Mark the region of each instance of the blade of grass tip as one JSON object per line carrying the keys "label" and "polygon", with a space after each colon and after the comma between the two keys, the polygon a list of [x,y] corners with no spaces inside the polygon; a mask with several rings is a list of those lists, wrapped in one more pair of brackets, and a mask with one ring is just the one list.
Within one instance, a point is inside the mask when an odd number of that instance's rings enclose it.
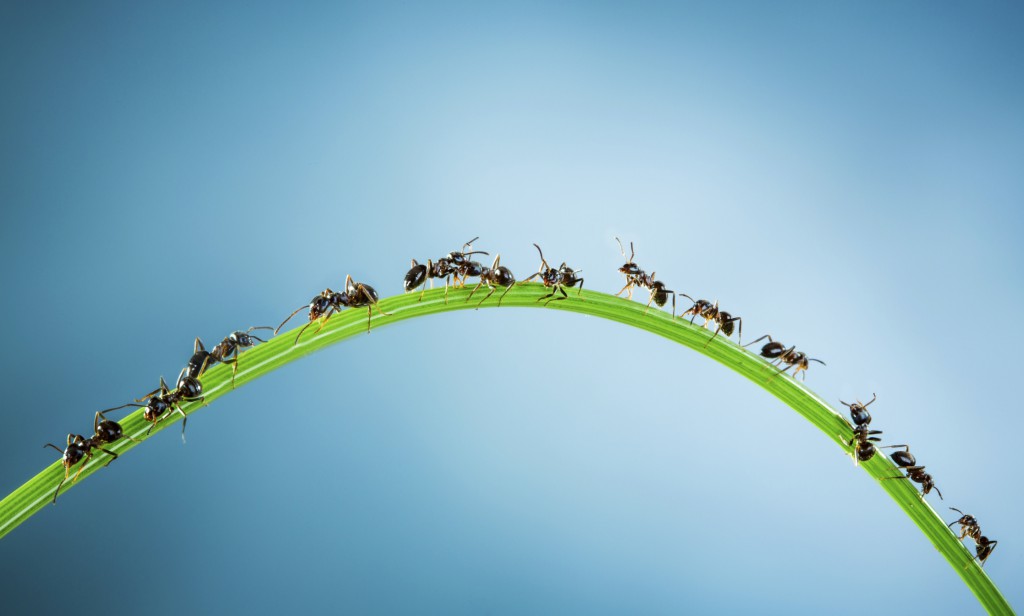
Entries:
{"label": "blade of grass tip", "polygon": [[[777,370],[757,354],[742,348],[725,336],[714,337],[712,332],[659,310],[645,311],[646,304],[591,290],[583,290],[580,296],[546,303],[536,301],[548,292],[541,284],[517,285],[502,298],[502,308],[528,307],[580,313],[633,326],[681,344],[720,363],[758,384],[813,424],[845,452],[852,455],[852,429],[841,414],[787,373],[769,379]],[[945,558],[990,614],[1013,614],[1013,609],[964,545],[909,481],[881,481],[886,477],[901,476],[899,469],[883,454],[860,465],[904,511]],[[334,314],[317,334],[307,331],[296,345],[295,332],[305,323],[241,354],[235,379],[236,388],[306,355],[367,331],[367,314],[359,308]],[[443,289],[409,293],[380,300],[380,307],[390,315],[373,314],[370,319],[371,329],[437,313],[477,308],[477,302],[465,302],[471,288],[449,289],[446,303]],[[52,501],[53,492],[65,472],[58,459],[0,502],[0,538]],[[120,455],[174,424],[181,418],[174,414],[151,429],[138,410],[121,422],[126,433],[139,441],[122,440],[108,447]],[[219,364],[209,368],[203,376],[205,404],[194,402],[181,405],[188,415],[232,390],[230,365]],[[62,494],[93,474],[110,458],[101,452],[88,461],[78,482],[65,482]],[[498,306],[493,297],[480,306],[487,309]]]}

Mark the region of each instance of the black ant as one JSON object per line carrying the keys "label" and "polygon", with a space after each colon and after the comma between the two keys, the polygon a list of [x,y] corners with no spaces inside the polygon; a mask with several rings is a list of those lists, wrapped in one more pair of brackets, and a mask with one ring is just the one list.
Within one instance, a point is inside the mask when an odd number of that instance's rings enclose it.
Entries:
{"label": "black ant", "polygon": [[950,506],[950,509],[956,511],[961,514],[960,518],[948,524],[950,528],[955,524],[961,524],[961,530],[959,538],[961,541],[966,537],[971,537],[977,543],[981,536],[981,529],[975,517],[971,515],[967,514],[956,508]]}
{"label": "black ant", "polygon": [[[664,283],[655,279],[656,271],[649,275],[644,272],[633,260],[635,253],[633,242],[631,242],[631,254],[628,261],[617,270],[626,276],[626,284],[616,295],[621,295],[625,290],[628,299],[632,299],[632,290],[634,285],[650,289],[650,297],[645,314],[653,301],[658,307],[663,307],[667,302],[668,294],[672,294],[672,314],[674,319],[676,307],[676,295],[674,291],[666,288]],[[616,237],[620,247],[620,252],[625,256],[621,241]]]}
{"label": "black ant", "polygon": [[897,451],[890,455],[891,459],[903,470],[908,474],[906,476],[888,477],[881,478],[884,480],[899,479],[907,479],[922,484],[922,497],[928,494],[933,488],[937,492],[940,498],[944,500],[940,490],[936,487],[930,474],[924,472],[925,466],[920,466],[916,465],[916,459],[909,451],[909,445],[890,445],[882,448],[896,448],[903,447],[905,451]]}
{"label": "black ant", "polygon": [[478,303],[477,308],[493,294],[498,286],[506,287],[505,291],[499,298],[498,305],[500,306],[504,297],[511,289],[516,281],[512,272],[506,266],[500,266],[500,255],[497,255],[490,268],[485,267],[477,274],[480,278],[480,282],[474,288],[466,299],[467,302],[480,287],[485,284],[489,287],[489,291],[485,297]]}
{"label": "black ant", "polygon": [[108,453],[111,457],[104,466],[108,465],[114,460],[118,458],[118,454],[102,446],[110,444],[122,438],[126,438],[137,443],[137,440],[124,434],[123,430],[119,423],[107,419],[104,413],[121,408],[124,406],[97,412],[94,418],[94,435],[89,438],[75,434],[67,434],[67,447],[63,450],[51,443],[47,443],[43,448],[50,447],[62,453],[62,464],[65,469],[65,476],[59,483],[55,491],[52,502],[55,504],[60,489],[69,476],[70,468],[84,459],[83,463],[72,480],[74,484],[93,455],[93,450],[97,449]]}
{"label": "black ant", "polygon": [[122,408],[128,406],[143,408],[143,418],[152,424],[146,434],[151,433],[154,427],[164,418],[164,414],[174,410],[183,417],[182,432],[182,439],[185,443],[185,429],[188,417],[180,407],[180,402],[202,401],[206,400],[201,395],[201,384],[197,377],[193,377],[188,374],[189,367],[187,365],[179,376],[178,389],[173,392],[169,389],[163,377],[160,377],[160,387],[140,398],[136,402],[149,401],[145,404],[130,403],[116,408]]}
{"label": "black ant", "polygon": [[774,341],[770,335],[765,335],[744,346],[745,347],[756,343],[766,338],[770,341],[761,348],[760,355],[765,358],[774,360],[770,364],[780,363],[780,369],[772,378],[792,367],[796,367],[792,375],[794,379],[799,372],[804,371],[803,380],[811,360],[826,365],[822,360],[807,357],[805,353],[796,351],[794,346],[787,348],[783,343]]}
{"label": "black ant", "polygon": [[734,317],[729,313],[718,308],[718,302],[712,303],[705,299],[696,300],[683,293],[679,294],[693,301],[693,306],[679,316],[683,318],[688,314],[692,314],[690,324],[699,316],[705,320],[702,326],[706,328],[709,321],[718,324],[713,336],[706,342],[705,347],[722,331],[729,338],[734,331],[734,327],[738,322],[738,339],[741,344],[742,336],[742,317]]}
{"label": "black ant", "polygon": [[274,330],[275,336],[291,318],[304,309],[309,309],[309,323],[300,330],[295,340],[296,344],[304,331],[316,320],[321,319],[317,332],[321,330],[329,317],[334,313],[345,307],[357,307],[366,306],[368,311],[367,334],[370,330],[370,321],[372,314],[372,308],[376,307],[380,315],[391,316],[379,308],[377,292],[369,285],[354,282],[349,274],[346,278],[344,292],[336,292],[328,288],[311,300],[309,304],[301,306],[292,313]]}
{"label": "black ant", "polygon": [[990,540],[985,536],[979,536],[976,541],[976,556],[971,560],[978,559],[983,568],[987,559],[994,550],[998,542],[995,540]]}
{"label": "black ant", "polygon": [[[557,269],[550,267],[543,255],[542,251],[538,244],[534,243],[540,255],[541,263],[537,272],[531,275],[518,284],[524,284],[539,276],[544,287],[551,288],[551,292],[547,295],[540,297],[535,301],[547,299],[545,305],[551,301],[568,299],[565,287],[573,287],[579,285],[577,294],[581,301],[585,301],[580,297],[583,287],[584,279],[575,275],[583,270],[574,270],[564,262]],[[553,297],[560,291],[563,297]]]}
{"label": "black ant", "polygon": [[[479,237],[475,237],[463,245],[462,251],[458,252],[454,251],[436,261],[428,260],[426,264],[420,264],[415,259],[411,259],[411,268],[406,274],[403,285],[404,291],[409,292],[422,285],[429,278],[433,289],[433,279],[445,278],[445,302],[447,303],[449,280],[455,274],[455,284],[459,284],[459,277],[478,275],[471,272],[477,268],[483,269],[479,263],[468,260],[467,256],[475,254],[489,254],[482,251],[467,251]],[[425,286],[420,297],[421,301],[426,290]]]}
{"label": "black ant", "polygon": [[878,430],[867,430],[872,418],[866,407],[873,403],[878,398],[874,393],[872,400],[866,404],[862,404],[859,400],[851,405],[840,400],[841,404],[848,406],[850,410],[850,414],[855,426],[853,430],[853,437],[847,444],[854,447],[854,462],[866,462],[875,456],[876,448],[872,442],[880,442],[880,438],[872,436],[883,432]]}
{"label": "black ant", "polygon": [[[238,367],[238,359],[241,349],[255,346],[256,342],[264,342],[266,341],[250,333],[255,330],[274,330],[268,326],[252,326],[246,332],[236,331],[226,337],[211,350],[209,354],[211,358],[222,363],[230,363],[232,367],[232,387],[235,387],[235,377]],[[196,341],[201,348],[201,342],[197,337]]]}

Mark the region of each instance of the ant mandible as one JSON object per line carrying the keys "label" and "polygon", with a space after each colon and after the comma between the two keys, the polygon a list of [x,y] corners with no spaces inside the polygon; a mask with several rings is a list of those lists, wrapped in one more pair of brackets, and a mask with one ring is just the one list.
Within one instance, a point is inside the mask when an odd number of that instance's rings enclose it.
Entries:
{"label": "ant mandible", "polygon": [[[534,243],[541,258],[541,263],[537,272],[523,280],[518,284],[525,284],[534,278],[539,276],[544,287],[552,289],[549,294],[538,298],[536,301],[546,300],[545,305],[551,301],[562,300],[569,298],[564,288],[579,285],[577,295],[581,301],[586,301],[580,295],[583,289],[584,279],[575,275],[583,270],[574,270],[564,262],[557,269],[550,267],[543,255],[542,251],[538,244]],[[563,297],[553,297],[560,291]]]}
{"label": "ant mandible", "polygon": [[878,430],[868,430],[868,426],[871,422],[871,416],[866,407],[873,403],[878,398],[874,393],[872,400],[863,405],[859,400],[851,404],[840,400],[841,404],[848,406],[850,410],[850,414],[855,426],[853,430],[853,437],[846,445],[855,447],[853,454],[855,465],[859,462],[866,462],[875,456],[876,448],[872,442],[880,442],[880,438],[873,436],[883,432]]}
{"label": "ant mandible", "polygon": [[139,441],[124,434],[123,430],[119,423],[106,418],[105,413],[128,405],[123,406],[96,412],[94,419],[94,435],[89,438],[76,434],[67,434],[67,447],[63,450],[51,443],[47,443],[43,448],[50,447],[62,453],[61,463],[65,470],[65,476],[59,483],[54,493],[52,501],[55,504],[60,489],[69,477],[70,468],[84,459],[83,463],[72,480],[74,484],[93,455],[93,450],[98,449],[107,453],[111,456],[104,466],[108,465],[114,460],[118,458],[118,454],[101,446],[107,444],[111,444],[121,438],[127,438],[135,443]]}
{"label": "ant mandible", "polygon": [[[667,302],[668,295],[672,294],[672,316],[675,317],[676,303],[676,294],[673,290],[667,289],[664,283],[655,279],[656,273],[646,274],[633,260],[635,253],[633,242],[631,242],[631,254],[627,262],[617,270],[626,276],[626,284],[616,295],[620,295],[627,291],[627,298],[631,300],[633,285],[650,289],[650,297],[644,314],[648,311],[652,302],[662,308]],[[624,249],[620,240],[616,237],[621,253],[625,257]]]}
{"label": "ant mandible", "polygon": [[275,336],[285,324],[300,311],[308,308],[309,312],[308,316],[309,322],[299,332],[293,344],[297,344],[303,332],[315,321],[319,319],[320,323],[317,333],[322,329],[327,320],[334,312],[338,312],[345,307],[368,307],[367,334],[370,330],[370,320],[372,316],[372,308],[376,307],[379,313],[384,316],[391,316],[379,308],[377,292],[370,286],[363,283],[355,283],[351,276],[347,274],[344,292],[335,292],[329,288],[313,298],[309,304],[301,306],[288,316],[274,331]]}
{"label": "ant mandible", "polygon": [[922,489],[921,498],[928,494],[933,488],[937,492],[940,498],[944,500],[940,490],[936,487],[930,474],[924,472],[925,466],[916,464],[916,459],[909,451],[909,446],[904,444],[902,445],[895,445],[885,446],[882,448],[904,448],[904,451],[897,451],[890,455],[891,459],[903,470],[908,474],[905,476],[901,475],[896,477],[883,477],[882,480],[905,479],[922,484]]}
{"label": "ant mandible", "polygon": [[[465,258],[470,255],[477,254],[489,255],[483,251],[467,251],[480,236],[470,240],[464,244],[461,251],[454,251],[436,261],[428,260],[426,264],[420,264],[415,259],[411,259],[411,268],[405,276],[403,287],[405,292],[409,292],[422,285],[428,278],[433,289],[433,279],[445,278],[445,301],[447,305],[449,281],[454,273],[456,285],[461,274],[471,275],[471,264],[477,264]],[[420,296],[420,302],[426,290],[425,286]]]}
{"label": "ant mandible", "polygon": [[766,338],[770,341],[763,346],[759,354],[764,358],[774,360],[770,363],[774,365],[779,361],[780,369],[769,380],[795,366],[796,367],[792,375],[794,379],[799,372],[804,372],[803,380],[811,360],[826,365],[822,360],[807,357],[805,353],[796,351],[794,346],[787,348],[783,343],[774,341],[770,335],[765,335],[743,346],[748,347]]}
{"label": "ant mandible", "polygon": [[981,535],[981,530],[977,520],[974,516],[967,514],[956,508],[950,507],[949,509],[953,510],[961,514],[960,518],[948,524],[951,529],[954,524],[961,524],[961,531],[959,537],[961,541],[966,537],[971,537],[977,543]]}
{"label": "ant mandible", "polygon": [[494,260],[490,268],[485,267],[477,274],[480,278],[480,282],[474,288],[466,298],[467,303],[473,295],[482,285],[487,284],[489,291],[485,297],[478,303],[477,308],[493,294],[498,286],[506,287],[506,289],[499,298],[498,303],[499,307],[504,297],[511,289],[516,281],[512,272],[506,267],[500,265],[500,253]]}
{"label": "ant mandible", "polygon": [[718,302],[712,303],[704,299],[696,300],[684,293],[678,293],[694,302],[692,307],[680,315],[682,319],[688,314],[692,315],[690,323],[692,324],[697,316],[703,317],[704,321],[702,327],[706,328],[709,322],[714,322],[718,326],[713,335],[705,344],[705,349],[719,332],[723,332],[727,337],[731,337],[734,330],[734,325],[738,322],[738,338],[740,345],[742,338],[742,317],[734,317],[729,313],[718,308]]}

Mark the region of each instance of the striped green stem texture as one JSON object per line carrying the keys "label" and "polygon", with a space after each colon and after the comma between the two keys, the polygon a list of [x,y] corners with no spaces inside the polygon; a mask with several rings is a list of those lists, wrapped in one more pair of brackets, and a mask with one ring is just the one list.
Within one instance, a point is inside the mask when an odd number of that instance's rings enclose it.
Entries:
{"label": "striped green stem texture", "polygon": [[[656,309],[647,310],[645,304],[586,289],[578,297],[573,290],[567,300],[546,303],[536,301],[548,292],[543,286],[533,283],[514,287],[502,300],[502,307],[528,307],[581,313],[623,323],[667,338],[718,361],[767,390],[820,429],[825,436],[849,454],[852,429],[843,416],[801,383],[786,375],[768,379],[774,369],[756,353],[744,349],[721,334],[707,344],[713,333]],[[885,455],[877,455],[861,466],[915,523],[962,578],[989,614],[1014,614],[1011,607],[969,551],[909,481],[884,481],[880,479],[901,475],[899,470]],[[236,388],[301,357],[353,336],[367,334],[367,311],[353,308],[332,316],[318,333],[316,326],[309,328],[295,345],[297,327],[243,353],[235,381]],[[376,328],[435,313],[475,308],[481,292],[467,303],[469,288],[448,290],[434,289],[423,294],[413,293],[382,299],[379,307],[390,315],[384,316],[373,310],[372,327]],[[51,502],[54,490],[65,474],[58,460],[10,494],[0,504],[0,538]],[[121,422],[126,434],[140,441],[122,440],[108,447],[121,455],[150,437],[180,421],[176,414],[164,420],[147,436],[150,425],[137,410]],[[218,364],[207,370],[202,379],[206,405],[232,390],[230,365]],[[86,465],[77,482],[67,481],[61,491],[71,489],[104,465],[111,457],[99,451]],[[199,402],[181,405],[187,415],[203,407]],[[481,307],[496,307],[500,289]]]}

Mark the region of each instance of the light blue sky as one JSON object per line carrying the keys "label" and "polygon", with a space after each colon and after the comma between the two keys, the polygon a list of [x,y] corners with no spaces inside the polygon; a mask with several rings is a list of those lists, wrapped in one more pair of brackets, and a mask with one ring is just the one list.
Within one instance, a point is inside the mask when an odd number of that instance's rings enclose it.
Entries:
{"label": "light blue sky", "polygon": [[[827,400],[880,397],[871,410],[887,442],[908,442],[947,498],[929,503],[968,510],[1000,544],[986,568],[1015,606],[1024,605],[1020,478],[1019,350],[1024,180],[1024,86],[1021,11],[1008,5],[903,4],[517,4],[513,6],[308,3],[302,10],[255,3],[158,7],[127,3],[0,6],[0,284],[0,317],[8,329],[0,377],[7,422],[0,439],[0,491],[6,494],[53,459],[40,445],[89,428],[93,411],[125,402],[179,371],[196,335],[213,342],[236,328],[276,323],[316,292],[353,274],[387,296],[398,292],[410,258],[437,258],[473,236],[521,277],[534,271],[536,241],[551,260],[584,268],[588,287],[613,292],[622,286],[615,236],[636,240],[637,262],[679,291],[714,300],[743,319],[748,340],[768,332],[829,363],[812,366],[806,381]],[[185,447],[173,432],[159,435],[30,520],[0,543],[3,600],[21,613],[61,611],[88,597],[85,613],[216,611],[346,610],[355,613],[862,613],[868,607],[929,614],[978,612],[978,603],[892,501],[815,429],[750,382],[669,342],[594,319],[539,311],[487,310],[401,323],[295,363],[194,415]]]}

